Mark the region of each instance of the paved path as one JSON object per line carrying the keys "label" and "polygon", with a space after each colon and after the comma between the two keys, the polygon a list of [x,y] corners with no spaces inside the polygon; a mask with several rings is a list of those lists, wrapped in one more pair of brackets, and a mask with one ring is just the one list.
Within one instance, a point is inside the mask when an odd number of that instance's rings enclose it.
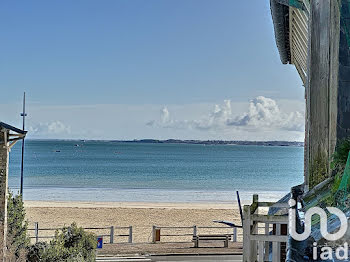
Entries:
{"label": "paved path", "polygon": [[106,257],[98,257],[96,258],[96,262],[152,262],[152,260],[148,257],[140,256],[142,257],[110,257],[104,256]]}
{"label": "paved path", "polygon": [[159,261],[172,261],[191,262],[213,262],[217,261],[224,262],[242,262],[242,256],[240,255],[200,255],[198,256],[176,256],[156,257],[151,257],[152,261],[158,262]]}
{"label": "paved path", "polygon": [[182,256],[176,255],[178,256],[151,256],[129,257],[99,257],[95,260],[98,262],[154,262],[171,261],[176,262],[174,261],[185,262],[217,262],[215,261],[222,262],[242,262],[242,255],[198,255],[194,256],[188,255]]}
{"label": "paved path", "polygon": [[98,250],[97,253],[98,257],[97,262],[160,262],[165,261],[200,262],[213,262],[217,261],[224,262],[242,262],[242,243],[236,242],[230,242],[228,248],[223,248],[221,243],[203,243],[203,247],[199,248],[194,248],[193,243],[189,242],[187,243],[159,243],[155,244],[145,243],[121,244],[105,244],[102,249]]}
{"label": "paved path", "polygon": [[223,255],[242,254],[243,244],[239,242],[230,242],[228,248],[223,248],[223,243],[202,243],[202,247],[198,248],[194,248],[194,244],[190,242],[185,243],[159,243],[155,244],[147,243],[120,244],[105,244],[102,249],[96,251],[99,256],[122,256],[147,255],[160,256],[170,254],[194,256],[201,255],[206,255],[219,254]]}

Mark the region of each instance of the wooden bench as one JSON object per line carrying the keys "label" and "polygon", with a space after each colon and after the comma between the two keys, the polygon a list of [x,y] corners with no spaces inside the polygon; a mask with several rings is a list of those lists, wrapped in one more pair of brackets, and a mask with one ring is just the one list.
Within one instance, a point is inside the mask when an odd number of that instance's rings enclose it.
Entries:
{"label": "wooden bench", "polygon": [[199,247],[199,241],[223,241],[224,243],[224,247],[226,248],[228,247],[228,243],[231,238],[231,235],[223,234],[219,235],[200,235],[194,236],[192,241],[194,242],[194,247],[197,248]]}

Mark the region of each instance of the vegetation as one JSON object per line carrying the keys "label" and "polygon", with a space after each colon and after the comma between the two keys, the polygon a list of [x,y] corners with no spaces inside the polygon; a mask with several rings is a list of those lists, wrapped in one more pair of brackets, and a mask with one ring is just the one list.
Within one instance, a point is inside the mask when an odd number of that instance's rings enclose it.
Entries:
{"label": "vegetation", "polygon": [[[331,191],[334,192],[338,189],[342,176],[344,172],[348,157],[350,149],[350,137],[338,141],[336,149],[334,153],[330,164],[330,168],[334,177],[334,186]],[[327,157],[320,152],[312,162],[310,166],[309,173],[310,174],[309,179],[310,188],[312,188],[320,183],[329,177],[328,172]]]}
{"label": "vegetation", "polygon": [[25,221],[25,211],[22,199],[20,195],[15,196],[10,192],[9,192],[7,208],[8,215],[7,216],[8,229],[7,236],[7,250],[8,248],[7,256],[9,261],[25,261],[27,247],[30,245],[30,240],[27,235],[27,231],[28,225],[27,221]]}
{"label": "vegetation", "polygon": [[43,242],[40,242],[30,247],[28,253],[27,261],[34,262],[40,261],[47,262],[53,262],[66,261],[77,262],[82,261],[91,262],[95,261],[95,251],[97,243],[95,235],[91,233],[85,232],[80,226],[79,228],[74,222],[71,226],[62,228],[62,231],[56,231],[54,239],[48,244]]}
{"label": "vegetation", "polygon": [[[330,166],[332,173],[332,181],[321,190],[324,192],[329,192],[322,194],[322,198],[320,195],[315,196],[315,195],[309,197],[309,199],[316,198],[326,206],[336,206],[341,209],[348,208],[350,207],[350,203],[348,197],[350,190],[350,180],[349,173],[346,173],[345,170],[350,149],[350,137],[339,141],[336,149],[332,157],[332,160]],[[323,163],[319,158],[314,162],[313,169],[313,173],[310,173],[310,182],[312,177],[313,186],[314,186],[321,182],[326,178],[323,174],[326,166],[321,163]]]}
{"label": "vegetation", "polygon": [[339,173],[335,175],[333,183],[331,190],[331,193],[334,194],[337,192],[340,186],[342,179],[342,174]]}
{"label": "vegetation", "polygon": [[344,139],[339,141],[335,152],[332,159],[331,166],[332,170],[337,174],[342,174],[344,171],[348,157],[350,149],[350,138],[346,138]]}
{"label": "vegetation", "polygon": [[8,199],[8,222],[7,245],[7,261],[15,262],[20,261],[39,262],[58,262],[62,261],[73,262],[91,262],[95,261],[95,250],[97,245],[97,241],[95,235],[84,231],[83,228],[79,227],[74,223],[70,227],[65,227],[61,230],[55,232],[55,236],[49,243],[41,242],[31,245],[30,240],[27,234],[28,224],[25,220],[25,211],[22,199],[20,195],[14,196],[10,191]]}
{"label": "vegetation", "polygon": [[312,188],[314,187],[323,181],[328,178],[328,169],[327,164],[326,157],[319,153],[310,166],[310,175],[309,180],[310,188]]}

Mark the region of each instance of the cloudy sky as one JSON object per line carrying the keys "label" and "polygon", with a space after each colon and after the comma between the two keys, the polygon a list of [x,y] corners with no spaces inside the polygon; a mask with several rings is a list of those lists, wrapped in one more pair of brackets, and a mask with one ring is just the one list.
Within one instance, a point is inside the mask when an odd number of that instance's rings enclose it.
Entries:
{"label": "cloudy sky", "polygon": [[106,0],[48,1],[39,0],[26,2],[4,1],[0,4],[1,56],[0,71],[0,86],[2,97],[0,101],[0,120],[20,127],[20,115],[23,90],[27,92],[27,127],[30,138],[127,139],[153,138],[267,140],[303,140],[304,120],[304,89],[294,67],[281,64],[275,44],[268,0],[243,1],[221,0]]}

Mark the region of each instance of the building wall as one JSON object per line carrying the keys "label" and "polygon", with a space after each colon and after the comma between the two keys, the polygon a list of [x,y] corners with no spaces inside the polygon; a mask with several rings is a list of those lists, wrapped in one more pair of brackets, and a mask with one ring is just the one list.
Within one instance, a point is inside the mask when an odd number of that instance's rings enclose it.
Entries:
{"label": "building wall", "polygon": [[338,103],[337,99],[338,79],[338,67],[339,57],[338,53],[339,47],[339,6],[337,1],[331,0],[311,0],[309,23],[309,44],[308,61],[309,67],[308,78],[308,82],[306,90],[307,110],[307,144],[308,148],[306,157],[308,164],[308,173],[306,179],[307,185],[310,189],[330,176],[330,170],[329,163],[334,150],[337,139],[337,115]]}
{"label": "building wall", "polygon": [[[306,111],[305,122],[305,183],[307,190],[312,188],[332,175],[332,171],[330,167],[331,159],[337,145],[343,138],[350,138],[350,0],[271,0],[271,12],[274,22],[276,41],[281,57],[281,62],[294,64],[305,86]],[[283,18],[289,18],[289,30],[287,30]],[[285,44],[285,39],[289,38],[289,44]],[[285,12],[287,7],[289,11]]]}
{"label": "building wall", "polygon": [[337,133],[337,138],[340,139],[350,137],[350,0],[342,0],[340,10],[340,32],[339,55],[339,82],[337,104],[338,102]]}
{"label": "building wall", "polygon": [[[6,239],[7,231],[7,202],[8,180],[7,182],[8,174],[8,162],[9,150],[6,144],[4,144],[4,132],[0,130],[0,261],[4,256]],[[7,132],[8,134],[8,131],[4,131]]]}

